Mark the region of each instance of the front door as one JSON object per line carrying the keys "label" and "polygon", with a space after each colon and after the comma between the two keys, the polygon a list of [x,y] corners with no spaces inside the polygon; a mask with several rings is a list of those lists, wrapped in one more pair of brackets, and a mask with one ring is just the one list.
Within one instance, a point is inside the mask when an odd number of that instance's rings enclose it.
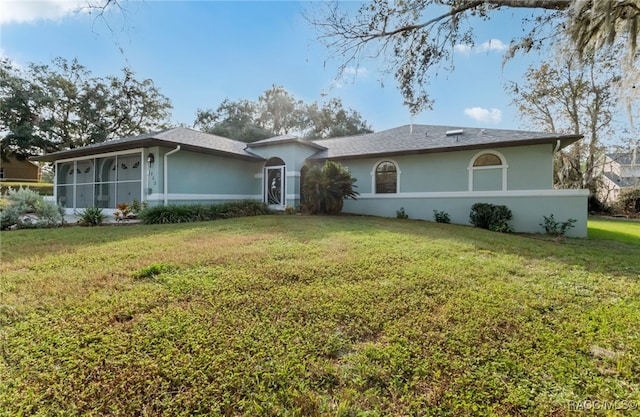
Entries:
{"label": "front door", "polygon": [[270,166],[265,167],[264,202],[273,208],[283,209],[285,205],[285,166]]}

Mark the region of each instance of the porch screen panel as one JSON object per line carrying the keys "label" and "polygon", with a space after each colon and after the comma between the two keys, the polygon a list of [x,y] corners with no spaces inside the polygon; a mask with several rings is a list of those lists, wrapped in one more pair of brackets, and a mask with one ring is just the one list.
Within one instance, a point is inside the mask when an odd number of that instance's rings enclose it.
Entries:
{"label": "porch screen panel", "polygon": [[116,204],[116,183],[115,182],[111,183],[99,183],[95,184],[95,207],[102,208],[114,208]]}
{"label": "porch screen panel", "polygon": [[114,208],[116,204],[116,177],[117,173],[116,168],[116,159],[115,155],[110,157],[98,158],[96,160],[95,195],[95,207],[104,208]]}
{"label": "porch screen panel", "polygon": [[76,177],[75,208],[85,208],[94,206],[94,184],[95,168],[94,159],[76,161]]}
{"label": "porch screen panel", "polygon": [[57,166],[56,178],[57,188],[56,186],[57,203],[65,207],[74,208],[74,174],[75,162],[68,162],[66,163],[59,163]]}
{"label": "porch screen panel", "polygon": [[117,198],[117,203],[130,203],[134,200],[141,200],[142,173],[141,158],[142,154],[138,154],[118,156],[117,161],[117,188],[116,192]]}
{"label": "porch screen panel", "polygon": [[81,184],[83,185],[78,184],[76,187],[76,203],[75,208],[82,209],[94,206],[93,205],[94,199],[94,188],[93,184]]}

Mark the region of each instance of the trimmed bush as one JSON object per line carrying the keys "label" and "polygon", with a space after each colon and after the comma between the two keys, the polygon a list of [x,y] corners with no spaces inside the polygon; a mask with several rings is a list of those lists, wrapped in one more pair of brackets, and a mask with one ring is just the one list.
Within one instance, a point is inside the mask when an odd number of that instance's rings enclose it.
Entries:
{"label": "trimmed bush", "polygon": [[486,203],[477,203],[472,206],[470,216],[470,222],[476,227],[498,232],[512,232],[513,228],[507,223],[512,217],[512,213],[510,209],[503,205],[497,205]]}
{"label": "trimmed bush", "polygon": [[451,222],[450,217],[448,213],[444,211],[433,210],[433,212],[434,220],[439,223],[443,223],[448,224]]}
{"label": "trimmed bush", "polygon": [[255,200],[244,200],[213,205],[174,205],[147,207],[138,213],[138,218],[145,224],[158,224],[179,223],[203,221],[260,215],[272,214],[273,212],[265,203]]}
{"label": "trimmed bush", "polygon": [[0,185],[0,193],[5,194],[11,189],[24,188],[28,188],[33,191],[38,192],[42,196],[53,196],[53,184],[49,183],[25,182],[2,182]]}

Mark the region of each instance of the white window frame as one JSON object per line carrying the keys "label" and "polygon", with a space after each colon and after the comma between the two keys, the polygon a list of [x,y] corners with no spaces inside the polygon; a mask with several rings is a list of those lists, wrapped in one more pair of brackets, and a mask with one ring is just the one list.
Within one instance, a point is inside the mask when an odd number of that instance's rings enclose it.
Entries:
{"label": "white window frame", "polygon": [[[502,184],[501,191],[507,191],[508,167],[509,167],[503,154],[497,151],[493,150],[484,150],[477,153],[472,157],[468,166],[468,191],[473,191],[474,173],[477,170],[495,170],[499,169],[502,170]],[[499,157],[502,165],[480,166],[474,166],[475,161],[480,157],[489,154]]]}
{"label": "white window frame", "polygon": [[[398,163],[395,159],[386,158],[385,159],[381,159],[374,163],[372,170],[370,173],[371,177],[371,193],[379,195],[382,194],[398,194],[400,191],[400,185],[401,171]],[[395,166],[396,170],[396,189],[394,193],[376,193],[377,187],[376,178],[376,174],[378,166],[384,162],[390,162]]]}

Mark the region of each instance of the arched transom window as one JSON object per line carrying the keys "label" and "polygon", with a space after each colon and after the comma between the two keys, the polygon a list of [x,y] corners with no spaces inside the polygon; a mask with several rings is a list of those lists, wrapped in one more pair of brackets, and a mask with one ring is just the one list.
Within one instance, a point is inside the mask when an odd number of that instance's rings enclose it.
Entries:
{"label": "arched transom window", "polygon": [[378,163],[375,169],[375,193],[397,193],[398,187],[398,170],[396,164],[391,161],[383,161]]}
{"label": "arched transom window", "polygon": [[502,154],[496,151],[483,151],[476,154],[471,160],[468,168],[469,172],[469,191],[507,191],[507,170],[508,166],[506,160]]}
{"label": "arched transom window", "polygon": [[499,166],[503,164],[501,160],[497,155],[490,153],[486,153],[488,154],[483,154],[479,156],[474,160],[473,165],[475,167]]}

